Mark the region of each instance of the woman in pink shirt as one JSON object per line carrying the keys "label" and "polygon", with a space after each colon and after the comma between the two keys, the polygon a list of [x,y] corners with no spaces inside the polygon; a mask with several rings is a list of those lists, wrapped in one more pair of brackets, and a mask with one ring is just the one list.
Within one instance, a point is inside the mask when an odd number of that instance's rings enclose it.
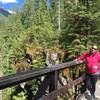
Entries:
{"label": "woman in pink shirt", "polygon": [[96,83],[98,79],[100,70],[100,54],[98,50],[97,51],[97,46],[95,45],[93,46],[92,47],[89,52],[86,52],[76,59],[76,61],[80,60],[84,60],[86,64],[86,90],[87,88],[90,92],[91,96],[91,100],[93,100],[95,97]]}

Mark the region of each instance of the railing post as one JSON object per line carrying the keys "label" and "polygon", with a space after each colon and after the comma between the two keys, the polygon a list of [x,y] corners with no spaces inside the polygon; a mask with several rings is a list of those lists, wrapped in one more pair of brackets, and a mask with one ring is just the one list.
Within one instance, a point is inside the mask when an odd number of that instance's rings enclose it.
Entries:
{"label": "railing post", "polygon": [[[53,73],[52,71],[50,78],[51,76],[51,80],[49,86],[49,92],[51,92],[57,89],[57,85],[58,77],[58,73],[59,72],[55,71]],[[53,100],[57,100],[57,96],[56,98]]]}
{"label": "railing post", "polygon": [[[74,94],[74,99],[76,99],[77,93],[78,92],[77,89],[78,88],[76,84],[74,87],[74,91],[75,95]],[[77,79],[76,78],[76,74],[77,73],[73,72],[73,80]]]}
{"label": "railing post", "polygon": [[39,85],[38,90],[33,100],[39,100],[37,99],[41,100],[39,99],[43,97],[44,94],[45,96],[45,93],[50,83],[51,79],[50,74],[47,74],[40,86]]}

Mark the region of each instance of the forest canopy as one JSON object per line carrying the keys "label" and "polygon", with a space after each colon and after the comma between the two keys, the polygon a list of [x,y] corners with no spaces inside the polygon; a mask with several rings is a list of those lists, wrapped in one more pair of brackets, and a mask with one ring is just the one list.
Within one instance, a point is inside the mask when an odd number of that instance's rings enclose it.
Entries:
{"label": "forest canopy", "polygon": [[[16,13],[11,15],[7,17],[0,16],[0,63],[1,61],[0,67],[3,73],[6,74],[10,74],[15,72],[14,63],[14,59],[19,58],[17,59],[22,59],[24,55],[24,51],[26,47],[32,47],[34,48],[38,46],[45,48],[50,48],[55,44],[59,44],[62,49],[66,52],[66,61],[73,59],[74,57],[78,55],[85,50],[89,48],[89,46],[93,44],[97,44],[99,48],[99,46],[100,28],[99,30],[100,22],[100,9],[99,11],[100,5],[100,0],[72,0],[24,0],[24,3],[21,10],[20,8],[16,7],[14,9]],[[40,58],[35,66],[38,66],[43,65],[42,60],[39,60],[43,58],[40,57]]]}

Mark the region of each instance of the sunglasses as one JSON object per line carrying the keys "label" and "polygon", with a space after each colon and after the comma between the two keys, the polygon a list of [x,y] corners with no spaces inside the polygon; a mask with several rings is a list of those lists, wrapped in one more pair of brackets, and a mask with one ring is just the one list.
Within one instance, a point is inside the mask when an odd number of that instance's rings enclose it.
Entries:
{"label": "sunglasses", "polygon": [[98,49],[92,48],[92,52],[93,51]]}

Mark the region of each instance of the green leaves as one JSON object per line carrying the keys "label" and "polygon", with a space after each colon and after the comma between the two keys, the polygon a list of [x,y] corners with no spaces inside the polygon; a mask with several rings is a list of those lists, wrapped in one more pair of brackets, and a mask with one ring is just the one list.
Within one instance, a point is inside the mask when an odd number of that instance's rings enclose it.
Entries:
{"label": "green leaves", "polygon": [[[37,1],[35,0],[25,0],[24,3],[23,8],[22,6],[22,11],[19,11],[17,7],[16,12],[17,13],[10,16],[6,19],[5,19],[3,23],[1,23],[0,32],[1,37],[0,38],[0,49],[1,47],[0,61],[2,61],[1,65],[4,69],[4,73],[9,74],[10,74],[15,71],[14,70],[13,67],[14,69],[13,59],[17,58],[20,59],[24,58],[24,50],[27,45],[30,45],[34,47],[34,45],[38,44],[42,44],[43,45],[48,46],[53,44],[55,40],[58,40],[60,33],[59,35],[55,28],[54,27],[53,23],[51,21],[50,11],[48,7],[48,3],[47,0],[45,2],[42,0]],[[41,56],[39,62],[40,63],[44,62],[44,60],[43,62]],[[38,66],[42,64],[37,64]],[[37,2],[37,7],[36,5]]]}
{"label": "green leaves", "polygon": [[[100,24],[100,12],[99,8],[100,0],[95,1],[89,1],[88,3],[88,7],[84,2],[80,2],[77,0],[60,0],[60,17],[61,33],[58,32],[58,27],[59,27],[58,23],[59,5],[58,7],[59,2],[56,0],[52,0],[50,5],[48,7],[48,3],[47,0],[41,1],[43,0],[25,0],[21,13],[17,8],[16,10],[16,14],[12,15],[7,18],[4,18],[4,22],[2,19],[0,22],[0,35],[1,35],[0,39],[1,57],[0,59],[2,62],[1,66],[4,66],[9,68],[10,64],[10,63],[15,56],[19,58],[23,58],[24,56],[24,48],[28,45],[35,46],[33,45],[40,44],[47,47],[52,47],[55,41],[60,41],[61,45],[67,50],[64,50],[70,54],[69,56],[76,56],[81,51],[87,50],[86,49],[86,43],[93,44],[96,39],[98,40],[100,29],[99,30]],[[94,35],[98,35],[95,38]],[[95,42],[97,43],[98,42],[99,44],[99,41]],[[4,59],[3,61],[1,60]]]}

